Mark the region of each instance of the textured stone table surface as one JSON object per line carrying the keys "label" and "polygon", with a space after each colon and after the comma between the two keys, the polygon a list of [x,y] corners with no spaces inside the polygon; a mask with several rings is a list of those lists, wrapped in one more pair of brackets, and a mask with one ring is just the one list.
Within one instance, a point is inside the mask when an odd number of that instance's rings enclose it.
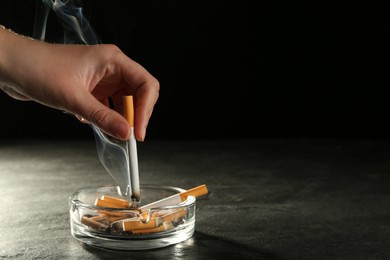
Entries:
{"label": "textured stone table surface", "polygon": [[110,251],[83,245],[71,236],[69,223],[68,197],[74,192],[87,187],[96,187],[113,183],[112,179],[99,162],[94,140],[2,140],[0,144],[0,259],[326,259],[390,259],[390,140],[358,140],[258,139],[254,140],[152,140],[138,144],[138,151],[141,183],[176,186],[186,189],[205,183],[210,193],[197,202],[196,231],[192,238],[182,243],[154,250],[138,251]]}

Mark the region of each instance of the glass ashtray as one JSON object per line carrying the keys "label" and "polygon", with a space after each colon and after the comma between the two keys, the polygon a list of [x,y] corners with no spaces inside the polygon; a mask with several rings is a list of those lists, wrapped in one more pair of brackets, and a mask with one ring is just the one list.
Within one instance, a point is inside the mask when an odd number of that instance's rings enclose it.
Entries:
{"label": "glass ashtray", "polygon": [[[196,197],[189,196],[181,202],[170,205],[151,207],[144,211],[132,208],[97,206],[96,200],[103,197],[118,199],[123,199],[118,193],[117,186],[106,186],[108,187],[93,188],[81,190],[72,194],[69,198],[70,224],[72,236],[78,240],[88,245],[107,249],[118,250],[142,250],[159,248],[179,243],[188,239],[193,235],[195,228],[195,211]],[[141,185],[141,194],[140,209],[145,205],[156,205],[152,203],[186,191],[177,187],[150,185]]]}

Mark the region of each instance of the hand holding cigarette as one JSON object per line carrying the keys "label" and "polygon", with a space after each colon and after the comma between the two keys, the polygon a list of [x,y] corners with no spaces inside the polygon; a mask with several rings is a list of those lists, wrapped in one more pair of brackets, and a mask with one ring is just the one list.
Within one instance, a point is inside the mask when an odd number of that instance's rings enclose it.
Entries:
{"label": "hand holding cigarette", "polygon": [[[142,66],[128,57],[116,46],[108,44],[89,45],[69,44],[52,44],[25,37],[9,31],[0,26],[0,62],[1,66],[0,77],[0,88],[11,97],[20,100],[31,100],[50,107],[75,115],[83,122],[87,122],[95,125],[110,135],[122,140],[127,140],[130,136],[130,127],[121,114],[122,110],[122,95],[134,95],[137,101],[135,105],[135,125],[134,134],[136,139],[140,141],[144,140],[149,119],[159,95],[159,82]],[[109,108],[108,98],[112,98],[113,104],[113,109]]]}

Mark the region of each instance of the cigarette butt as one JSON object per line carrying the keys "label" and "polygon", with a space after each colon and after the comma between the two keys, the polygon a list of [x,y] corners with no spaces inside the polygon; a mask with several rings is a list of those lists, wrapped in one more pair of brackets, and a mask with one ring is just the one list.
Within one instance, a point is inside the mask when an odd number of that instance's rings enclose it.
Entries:
{"label": "cigarette butt", "polygon": [[[179,208],[181,209],[173,209],[159,210],[151,213],[151,215],[150,219],[158,219],[160,222],[165,221],[172,221],[185,216],[186,214],[186,210],[183,208]],[[149,212],[144,212],[140,214],[140,217],[144,220],[146,220],[148,218]],[[159,220],[162,219],[162,221]]]}
{"label": "cigarette butt", "polygon": [[139,229],[144,229],[155,228],[159,226],[161,222],[160,223],[158,219],[151,218],[148,222],[144,223],[141,219],[130,219],[122,221],[123,223],[123,231],[127,231],[126,232]]}
{"label": "cigarette butt", "polygon": [[172,222],[164,222],[163,224],[158,227],[154,228],[145,229],[133,230],[132,231],[133,234],[141,234],[154,233],[166,231],[170,230],[174,228],[174,224],[173,226]]}
{"label": "cigarette butt", "polygon": [[97,206],[111,208],[123,208],[123,209],[127,208],[131,208],[132,203],[128,201],[111,197],[110,198],[104,197],[104,199],[100,198],[98,198],[96,199],[94,204]]}
{"label": "cigarette butt", "polygon": [[139,212],[135,211],[124,211],[126,212],[120,211],[115,211],[99,210],[98,212],[103,215],[107,215],[109,217],[121,217],[123,219],[138,217],[140,216]]}
{"label": "cigarette butt", "polygon": [[186,214],[187,213],[185,209],[178,209],[180,210],[176,210],[170,213],[166,214],[160,217],[162,218],[164,222],[170,222],[177,221],[179,219],[183,218]]}
{"label": "cigarette butt", "polygon": [[123,214],[122,216],[113,216],[108,218],[109,222],[111,223],[121,220],[129,218],[136,217],[135,215],[130,216],[130,215]]}
{"label": "cigarette butt", "polygon": [[[117,211],[99,210],[98,212],[103,215],[106,215],[110,217],[118,217],[118,219],[116,220],[123,219],[137,217],[139,216],[139,212],[135,209],[131,208],[131,202],[126,200],[108,196],[103,196],[100,197],[102,198],[97,198],[95,201],[94,205],[102,207],[110,208],[131,209],[131,211],[127,210],[125,212],[121,211]],[[110,221],[113,222],[115,221]]]}
{"label": "cigarette butt", "polygon": [[186,210],[182,209],[178,209],[162,215],[157,214],[159,213],[154,213],[151,218],[148,222],[144,222],[148,215],[143,213],[141,218],[135,218],[122,220],[115,223],[115,228],[120,231],[125,232],[134,232],[134,230],[152,229],[157,228],[163,223],[168,222],[175,222],[183,218],[186,214]]}
{"label": "cigarette butt", "polygon": [[133,126],[134,128],[134,107],[133,96],[129,95],[130,96],[123,96],[124,116],[132,128]]}
{"label": "cigarette butt", "polygon": [[108,202],[106,203],[112,204],[113,207],[122,208],[130,208],[132,206],[132,202],[131,202],[127,200],[114,197],[105,195],[102,195],[100,199],[103,201]]}
{"label": "cigarette butt", "polygon": [[95,216],[89,218],[89,219],[103,224],[108,225],[106,226],[110,225],[110,220],[109,222],[108,216],[104,215],[97,215]]}
{"label": "cigarette butt", "polygon": [[190,196],[199,197],[204,195],[208,193],[208,190],[205,184],[198,186],[181,193],[180,194],[181,200],[184,201]]}
{"label": "cigarette butt", "polygon": [[110,228],[109,226],[94,220],[85,216],[84,215],[81,219],[81,223],[90,227],[98,231],[102,231],[106,232],[110,230]]}
{"label": "cigarette butt", "polygon": [[[160,210],[152,213],[152,214],[151,218],[160,219],[164,222],[170,221],[174,221],[179,219],[185,216],[187,212],[184,208],[179,208],[181,209],[174,209]],[[148,214],[145,214],[148,212],[145,212],[140,215],[145,219],[147,219]]]}
{"label": "cigarette butt", "polygon": [[133,229],[134,230],[143,229],[147,229],[154,228],[159,226],[159,223],[157,223],[156,219],[152,219],[148,222],[144,223],[142,218],[130,218],[132,219],[128,219],[117,221],[111,224],[111,227],[118,232],[122,232],[131,233]]}
{"label": "cigarette butt", "polygon": [[87,217],[93,220],[98,221],[102,220],[103,219],[107,219],[107,216],[105,215],[92,215],[94,216],[88,215],[84,215],[84,217]]}
{"label": "cigarette butt", "polygon": [[122,213],[121,215],[117,216],[103,215],[99,215],[91,217],[91,219],[96,221],[107,225],[111,225],[111,223],[121,220],[133,217],[138,217],[138,215],[134,214],[130,214]]}

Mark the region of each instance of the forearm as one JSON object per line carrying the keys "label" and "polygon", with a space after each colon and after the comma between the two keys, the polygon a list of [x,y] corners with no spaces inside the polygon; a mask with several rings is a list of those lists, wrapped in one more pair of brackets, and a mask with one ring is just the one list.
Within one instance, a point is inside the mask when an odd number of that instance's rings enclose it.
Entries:
{"label": "forearm", "polygon": [[34,61],[30,60],[25,60],[28,59],[29,54],[39,52],[39,45],[44,44],[27,37],[19,35],[1,26],[0,29],[0,87],[3,89],[12,86],[12,88],[17,89],[20,93],[24,93],[23,89],[28,83],[28,78],[25,73],[28,71],[28,66],[33,66]]}
{"label": "forearm", "polygon": [[0,88],[13,98],[21,100],[32,100],[52,107],[59,108],[59,105],[55,99],[57,91],[55,90],[56,78],[58,71],[54,68],[62,61],[66,59],[61,56],[52,54],[57,52],[61,54],[61,50],[54,51],[55,45],[44,42],[18,34],[4,28],[0,28]]}
{"label": "forearm", "polygon": [[0,86],[3,86],[11,83],[11,78],[9,73],[10,67],[10,65],[8,61],[9,52],[12,51],[10,47],[13,41],[12,38],[12,32],[8,31],[5,27],[0,25]]}

